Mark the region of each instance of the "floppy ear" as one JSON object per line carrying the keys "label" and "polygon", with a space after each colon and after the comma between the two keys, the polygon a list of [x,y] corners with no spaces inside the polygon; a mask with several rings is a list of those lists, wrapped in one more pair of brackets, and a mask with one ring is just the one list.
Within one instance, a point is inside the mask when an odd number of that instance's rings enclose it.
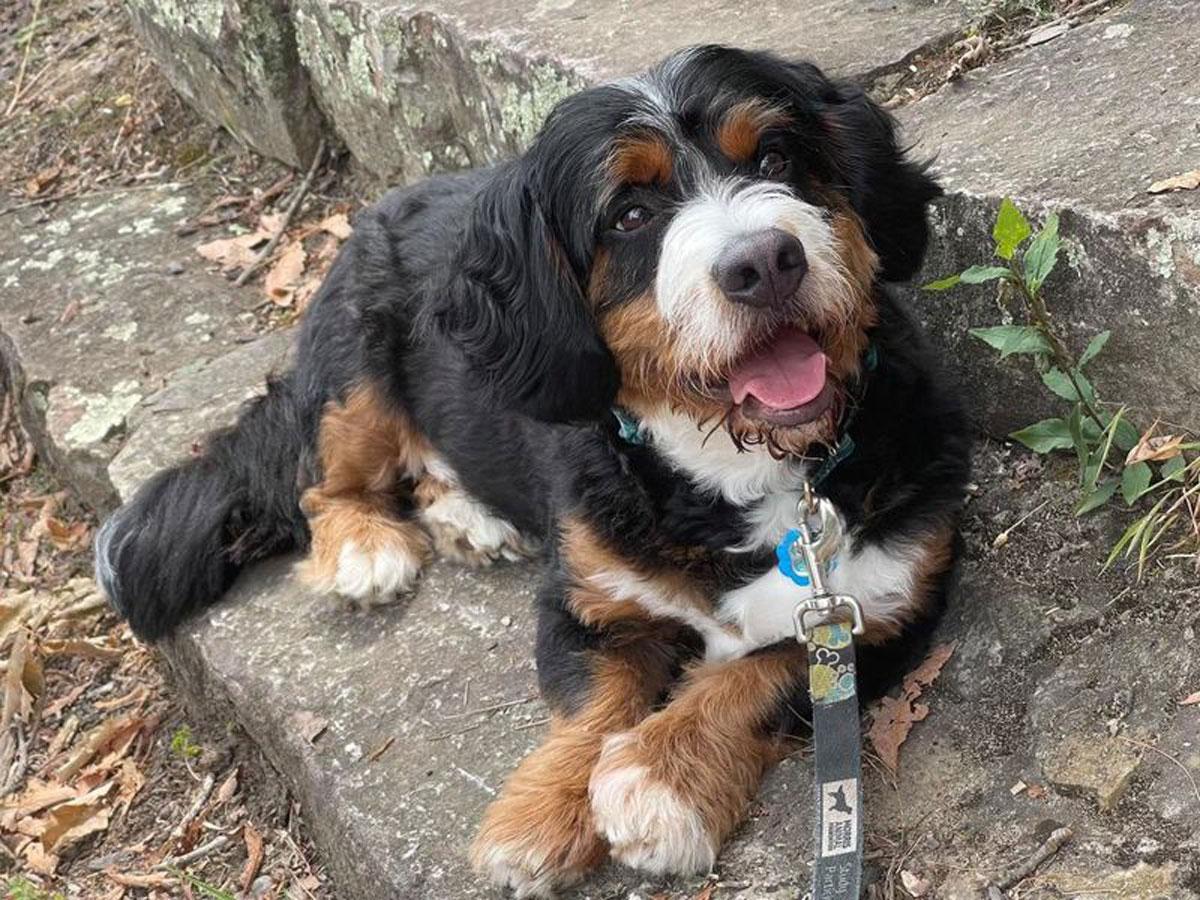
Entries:
{"label": "floppy ear", "polygon": [[903,281],[913,276],[919,268],[928,242],[927,204],[943,191],[926,172],[928,165],[911,161],[896,143],[896,121],[856,86],[848,83],[835,83],[825,93],[825,121],[835,145],[835,166],[848,188],[852,205],[866,227],[869,238],[881,261],[881,276],[887,281]]}
{"label": "floppy ear", "polygon": [[620,382],[612,356],[594,328],[589,307],[560,238],[554,233],[517,162],[500,169],[476,199],[446,295],[433,313],[433,325],[455,344],[500,404],[542,420],[556,422],[596,420],[608,413]]}

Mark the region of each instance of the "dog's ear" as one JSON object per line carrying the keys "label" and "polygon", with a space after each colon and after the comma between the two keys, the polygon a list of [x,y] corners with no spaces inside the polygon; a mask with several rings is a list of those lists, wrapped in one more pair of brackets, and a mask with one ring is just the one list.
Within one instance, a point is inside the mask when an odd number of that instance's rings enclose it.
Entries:
{"label": "dog's ear", "polygon": [[582,275],[569,260],[563,239],[536,198],[521,161],[498,170],[476,198],[445,296],[438,298],[432,317],[433,325],[460,349],[471,367],[501,405],[545,421],[558,422],[596,420],[609,413],[620,381],[612,356],[596,331],[581,285]]}
{"label": "dog's ear", "polygon": [[943,191],[926,172],[928,165],[912,161],[897,143],[895,120],[854,84],[827,82],[823,93],[824,108],[822,117],[832,139],[835,170],[847,188],[852,206],[865,225],[869,238],[881,261],[881,276],[888,281],[903,281],[913,276],[919,268],[928,242],[927,205]]}

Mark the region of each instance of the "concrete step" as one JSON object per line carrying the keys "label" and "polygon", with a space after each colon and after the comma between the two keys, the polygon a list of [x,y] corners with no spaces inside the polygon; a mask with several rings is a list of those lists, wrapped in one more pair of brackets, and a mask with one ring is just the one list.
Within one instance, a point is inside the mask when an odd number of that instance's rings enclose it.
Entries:
{"label": "concrete step", "polygon": [[[1190,0],[1136,0],[1124,8],[1049,42],[968,74],[960,81],[898,112],[908,134],[921,137],[920,151],[938,155],[935,168],[949,192],[934,214],[938,236],[917,284],[992,261],[991,229],[1001,197],[1010,196],[1035,220],[1052,211],[1061,213],[1065,255],[1044,289],[1051,311],[1077,354],[1098,331],[1112,329],[1112,339],[1092,369],[1101,398],[1131,404],[1147,424],[1156,415],[1200,427],[1200,190],[1151,196],[1146,189],[1155,182],[1200,166],[1200,60],[1194,36],[1200,32],[1200,5]],[[1002,322],[991,285],[929,295],[919,307],[961,365],[977,414],[993,433],[1002,434],[1060,410],[1021,358],[998,365],[994,351],[968,335],[968,328]]]}
{"label": "concrete step", "polygon": [[118,501],[107,466],[121,445],[130,416],[144,399],[161,390],[176,369],[218,356],[254,336],[251,309],[258,297],[250,290],[239,291],[214,273],[192,248],[201,238],[182,240],[173,233],[176,226],[199,211],[203,201],[183,187],[168,185],[146,189],[116,190],[61,204],[50,219],[40,220],[33,209],[0,219],[0,243],[6,250],[0,264],[0,356],[19,387],[24,421],[40,454],[93,509],[107,510]]}
{"label": "concrete step", "polygon": [[[976,460],[983,492],[967,507],[969,553],[962,586],[937,639],[957,647],[938,684],[921,699],[932,711],[905,742],[895,779],[872,762],[866,780],[868,846],[884,853],[879,866],[909,850],[904,867],[932,881],[940,898],[978,898],[981,881],[1032,852],[1055,823],[1071,823],[1077,837],[1043,871],[1039,885],[1067,896],[1104,892],[1127,898],[1199,898],[1200,808],[1187,772],[1196,772],[1196,709],[1177,705],[1200,681],[1200,661],[1193,652],[1200,588],[1181,577],[1136,584],[1119,575],[1099,576],[1099,556],[1120,531],[1118,517],[1077,520],[1071,513],[1072,481],[1019,480],[1021,456],[988,444]],[[177,683],[196,714],[236,719],[290,782],[343,898],[451,899],[501,896],[470,872],[464,854],[484,808],[519,759],[536,745],[546,729],[531,657],[532,596],[539,575],[533,563],[473,571],[438,562],[407,602],[365,613],[340,608],[309,592],[291,576],[292,560],[284,557],[247,572],[230,596],[162,646]],[[807,888],[812,844],[811,767],[802,749],[770,776],[745,824],[717,860],[715,898],[801,897]],[[150,469],[182,456],[187,423],[212,425],[229,414],[228,398],[246,392],[279,355],[282,336],[272,336],[262,347],[242,348],[176,380],[160,398],[152,398],[112,467],[114,483],[126,494]],[[694,897],[704,881],[661,880],[611,866],[563,896],[590,898]],[[1045,502],[1002,551],[987,550],[996,533]]]}

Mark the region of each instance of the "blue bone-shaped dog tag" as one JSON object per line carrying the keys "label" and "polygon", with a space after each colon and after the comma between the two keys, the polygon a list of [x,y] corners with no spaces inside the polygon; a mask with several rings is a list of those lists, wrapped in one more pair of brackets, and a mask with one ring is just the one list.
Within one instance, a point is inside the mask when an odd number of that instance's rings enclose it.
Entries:
{"label": "blue bone-shaped dog tag", "polygon": [[[798,585],[808,587],[811,583],[806,564],[801,553],[793,553],[794,547],[800,536],[799,530],[793,529],[786,532],[776,549],[779,570],[788,578]],[[828,572],[837,569],[838,559],[836,555],[829,561]]]}

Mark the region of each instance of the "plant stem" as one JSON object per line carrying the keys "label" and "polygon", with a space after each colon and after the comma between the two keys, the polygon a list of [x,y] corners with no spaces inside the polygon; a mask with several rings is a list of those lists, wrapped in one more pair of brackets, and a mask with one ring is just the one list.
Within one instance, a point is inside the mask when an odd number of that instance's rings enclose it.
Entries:
{"label": "plant stem", "polygon": [[1106,427],[1098,412],[1085,395],[1075,375],[1076,365],[1075,360],[1055,331],[1052,317],[1043,301],[1037,292],[1030,291],[1025,280],[1023,271],[1014,254],[1014,258],[1010,262],[1010,267],[1033,322],[1043,334],[1050,345],[1054,361],[1063,371],[1069,379],[1082,406],[1087,414],[1102,431]]}

